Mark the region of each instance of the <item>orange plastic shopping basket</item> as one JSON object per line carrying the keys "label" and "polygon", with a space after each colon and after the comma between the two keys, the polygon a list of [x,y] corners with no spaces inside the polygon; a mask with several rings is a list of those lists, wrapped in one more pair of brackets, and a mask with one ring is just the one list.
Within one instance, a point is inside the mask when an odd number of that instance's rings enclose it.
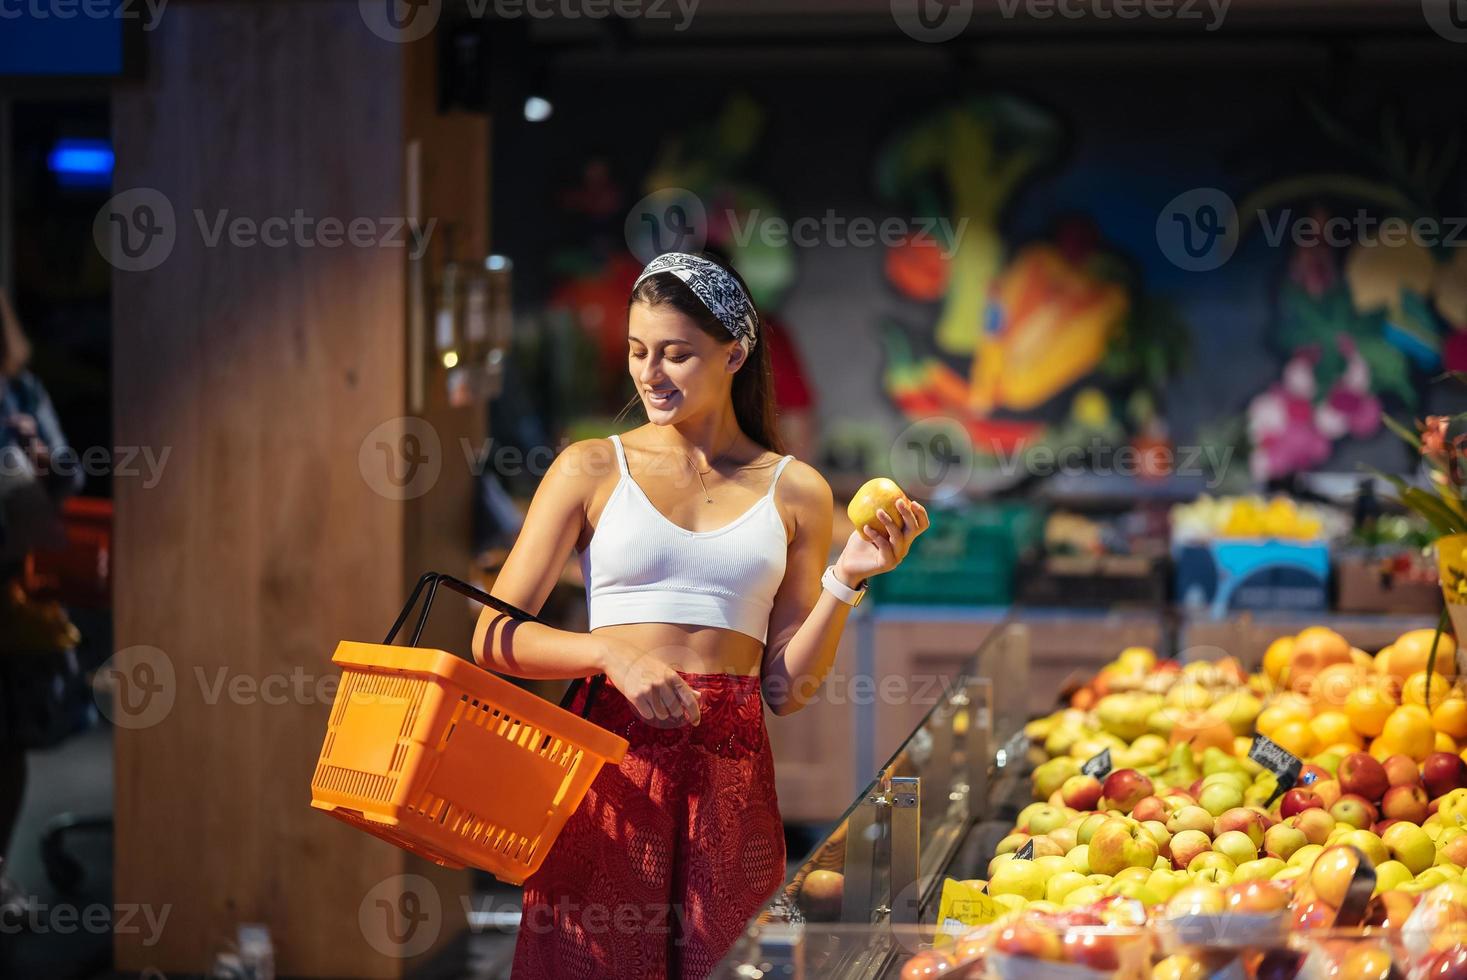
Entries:
{"label": "orange plastic shopping basket", "polygon": [[[516,886],[537,870],[554,840],[604,764],[619,763],[628,742],[571,712],[543,700],[478,666],[445,652],[416,647],[439,583],[519,619],[538,621],[536,617],[447,575],[425,573],[382,644],[341,641],[332,659],[343,671],[312,785],[312,806],[382,839],[447,867],[479,867]],[[428,592],[409,646],[391,645],[426,585]]]}

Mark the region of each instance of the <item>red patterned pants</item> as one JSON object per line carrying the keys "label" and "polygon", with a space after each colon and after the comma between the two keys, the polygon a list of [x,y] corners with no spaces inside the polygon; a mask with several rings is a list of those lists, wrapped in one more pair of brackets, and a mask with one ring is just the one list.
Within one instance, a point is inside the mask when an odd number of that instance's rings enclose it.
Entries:
{"label": "red patterned pants", "polygon": [[[702,980],[723,957],[752,915],[776,890],[785,876],[785,845],[757,676],[679,673],[701,696],[701,723],[695,727],[657,728],[642,721],[628,701],[607,681],[594,701],[589,719],[627,739],[630,747],[619,766],[603,768],[536,873],[524,883],[524,910],[513,961],[512,980]],[[586,693],[584,686],[571,707],[579,713]]]}

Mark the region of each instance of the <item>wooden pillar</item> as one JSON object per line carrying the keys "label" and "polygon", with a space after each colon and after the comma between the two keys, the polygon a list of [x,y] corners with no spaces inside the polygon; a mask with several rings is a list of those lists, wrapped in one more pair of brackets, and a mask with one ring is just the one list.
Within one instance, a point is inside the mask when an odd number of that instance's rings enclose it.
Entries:
{"label": "wooden pillar", "polygon": [[[471,478],[459,442],[481,438],[483,407],[448,407],[441,368],[429,367],[421,413],[441,445],[440,474],[429,490],[404,500],[385,487],[370,436],[382,423],[410,415],[407,328],[412,261],[393,226],[410,213],[409,144],[418,140],[420,216],[458,223],[461,243],[486,241],[487,121],[471,116],[434,118],[432,37],[411,45],[393,44],[367,30],[354,0],[274,4],[175,2],[146,39],[147,76],[114,92],[115,189],[142,193],[119,206],[126,225],[143,199],[172,227],[172,245],[128,262],[114,274],[114,412],[117,444],[168,453],[159,483],[116,477],[116,676],[136,684],[116,708],[116,902],[167,916],[160,932],[117,930],[117,969],[204,974],[242,922],[268,925],[280,975],[392,977],[410,973],[463,935],[468,875],[429,866],[309,808],[309,785],[330,705],[331,652],[340,638],[380,641],[417,574],[429,567],[464,575],[469,566]],[[387,243],[326,245],[326,229],[279,229],[297,217],[365,221]],[[434,639],[466,651],[472,622],[460,603],[441,599]],[[423,271],[431,296],[433,251]],[[275,239],[251,240],[251,225]]]}

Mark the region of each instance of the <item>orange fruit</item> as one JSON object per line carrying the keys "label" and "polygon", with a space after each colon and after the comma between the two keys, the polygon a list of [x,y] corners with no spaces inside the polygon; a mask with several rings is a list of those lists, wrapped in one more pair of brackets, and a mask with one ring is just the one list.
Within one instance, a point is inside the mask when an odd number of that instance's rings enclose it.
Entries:
{"label": "orange fruit", "polygon": [[1273,732],[1283,725],[1292,722],[1306,723],[1313,714],[1308,708],[1280,697],[1263,709],[1255,721],[1255,730],[1271,738]]}
{"label": "orange fruit", "polygon": [[1349,644],[1340,634],[1326,627],[1312,626],[1300,632],[1295,638],[1286,683],[1291,689],[1299,690],[1304,683],[1332,664],[1352,664]]}
{"label": "orange fruit", "polygon": [[1352,647],[1350,653],[1352,660],[1356,665],[1365,670],[1370,670],[1374,669],[1374,658],[1367,652],[1357,647]]}
{"label": "orange fruit", "polygon": [[1290,720],[1281,725],[1268,735],[1270,739],[1295,756],[1302,758],[1313,755],[1319,743],[1308,722],[1301,720]]}
{"label": "orange fruit", "polygon": [[[1405,633],[1393,644],[1389,664],[1390,672],[1403,680],[1420,671],[1424,671],[1431,651],[1436,630],[1423,628]],[[1442,633],[1437,651],[1434,671],[1446,677],[1454,677],[1456,673],[1456,642],[1450,634]]]}
{"label": "orange fruit", "polygon": [[1281,683],[1285,671],[1288,667],[1291,659],[1294,642],[1294,638],[1290,636],[1284,636],[1276,639],[1270,643],[1263,657],[1263,672],[1276,684]]}
{"label": "orange fruit", "polygon": [[[1445,701],[1454,690],[1452,682],[1444,676],[1436,673],[1430,675],[1424,670],[1412,674],[1402,687],[1401,700],[1403,704],[1414,704],[1424,706],[1432,710]],[[1427,702],[1427,684],[1430,676],[1430,703]]]}
{"label": "orange fruit", "polygon": [[1343,707],[1350,692],[1363,685],[1368,675],[1352,662],[1331,665],[1318,672],[1314,677],[1308,693],[1314,704],[1322,710],[1326,707],[1338,708]]}
{"label": "orange fruit", "polygon": [[1434,752],[1443,752],[1455,754],[1458,750],[1458,745],[1455,739],[1445,733],[1439,731],[1435,733],[1435,743],[1433,749]]}
{"label": "orange fruit", "polygon": [[1459,757],[1463,758],[1464,761],[1467,761],[1467,748],[1465,748],[1459,753]]}
{"label": "orange fruit", "polygon": [[1467,698],[1455,695],[1445,699],[1432,712],[1433,727],[1437,730],[1459,740],[1467,738]]}
{"label": "orange fruit", "polygon": [[1375,669],[1378,673],[1385,674],[1390,674],[1390,660],[1393,648],[1388,645],[1378,652],[1374,660]]}
{"label": "orange fruit", "polygon": [[1355,732],[1349,718],[1342,710],[1328,710],[1317,715],[1309,722],[1309,727],[1315,739],[1317,746],[1330,746],[1338,744],[1352,744],[1357,750],[1364,746],[1359,734]]}
{"label": "orange fruit", "polygon": [[1352,690],[1347,697],[1344,709],[1354,731],[1360,735],[1373,737],[1380,734],[1388,717],[1396,707],[1396,703],[1389,690],[1374,677],[1367,682]]}
{"label": "orange fruit", "polygon": [[1396,708],[1387,719],[1380,736],[1374,744],[1383,744],[1395,753],[1404,754],[1419,762],[1423,761],[1433,750],[1435,742],[1435,733],[1432,727],[1430,714],[1423,706],[1407,704]]}

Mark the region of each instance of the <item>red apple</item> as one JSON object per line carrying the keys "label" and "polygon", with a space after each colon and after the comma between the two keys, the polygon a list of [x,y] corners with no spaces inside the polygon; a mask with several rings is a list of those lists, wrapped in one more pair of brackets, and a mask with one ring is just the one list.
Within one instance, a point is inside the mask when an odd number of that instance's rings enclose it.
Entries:
{"label": "red apple", "polygon": [[1308,882],[1320,900],[1337,909],[1344,902],[1350,885],[1364,858],[1361,852],[1352,846],[1336,845],[1325,849],[1318,857],[1308,872]]}
{"label": "red apple", "polygon": [[1087,811],[1095,809],[1102,795],[1102,783],[1096,777],[1086,774],[1078,774],[1067,778],[1060,788],[1061,797],[1065,806],[1080,811]]}
{"label": "red apple", "polygon": [[1157,821],[1164,824],[1169,818],[1170,814],[1164,801],[1157,796],[1151,795],[1143,798],[1136,803],[1131,811],[1132,818],[1140,822]]}
{"label": "red apple", "polygon": [[1421,784],[1420,771],[1414,759],[1403,754],[1397,754],[1389,757],[1384,761],[1383,766],[1387,773],[1388,779],[1391,785],[1402,785]]}
{"label": "red apple", "polygon": [[1285,822],[1296,827],[1304,833],[1309,843],[1321,845],[1325,844],[1331,831],[1335,825],[1336,821],[1325,809],[1312,808],[1301,812]]}
{"label": "red apple", "polygon": [[[1428,815],[1429,800],[1426,790],[1417,785],[1402,785],[1389,788],[1382,800],[1380,810],[1382,816],[1387,819],[1406,821],[1420,825],[1425,821]],[[1463,762],[1458,757],[1452,756],[1459,763]]]}
{"label": "red apple", "polygon": [[1369,829],[1378,837],[1383,835],[1386,830],[1392,825],[1403,821],[1399,819],[1380,819]]}
{"label": "red apple", "polygon": [[1356,795],[1372,803],[1380,800],[1391,784],[1390,780],[1382,764],[1367,753],[1357,752],[1346,756],[1338,765],[1337,776],[1341,789],[1345,795]]}
{"label": "red apple", "polygon": [[1066,930],[1062,946],[1064,961],[1112,974],[1120,968],[1120,943],[1123,938],[1105,927],[1076,927]]}
{"label": "red apple", "polygon": [[901,971],[901,980],[930,980],[948,975],[955,965],[955,961],[946,954],[938,951],[930,950],[917,953],[904,964]]}
{"label": "red apple", "polygon": [[1452,753],[1446,752],[1437,752],[1428,756],[1422,766],[1422,780],[1430,798],[1440,798],[1456,788],[1467,788],[1467,761]]}
{"label": "red apple", "polygon": [[1285,792],[1280,801],[1280,814],[1285,820],[1307,809],[1315,808],[1324,809],[1323,800],[1311,790],[1303,788],[1294,788]]}
{"label": "red apple", "polygon": [[1134,769],[1120,769],[1109,774],[1103,782],[1101,807],[1117,809],[1129,813],[1140,800],[1153,794],[1153,783],[1148,777]]}
{"label": "red apple", "polygon": [[1447,860],[1461,867],[1467,867],[1467,833],[1454,837],[1445,843],[1439,845],[1439,852]]}
{"label": "red apple", "polygon": [[1228,910],[1234,913],[1266,914],[1280,912],[1288,906],[1291,896],[1290,888],[1265,880],[1252,880],[1228,886],[1225,890]]}
{"label": "red apple", "polygon": [[1330,815],[1338,822],[1346,823],[1359,829],[1369,829],[1379,818],[1379,813],[1373,804],[1361,796],[1354,794],[1345,794],[1330,810]]}
{"label": "red apple", "polygon": [[1047,926],[1034,920],[1015,922],[1005,927],[1000,933],[995,943],[995,949],[1008,955],[1029,957],[1057,962],[1063,958],[1063,948],[1058,934]]}
{"label": "red apple", "polygon": [[1256,849],[1261,846],[1266,828],[1263,820],[1257,812],[1244,807],[1228,809],[1216,818],[1213,833],[1214,840],[1223,833],[1230,831],[1239,831],[1249,837]]}
{"label": "red apple", "polygon": [[834,921],[839,919],[842,905],[844,878],[843,873],[827,870],[814,870],[804,878],[800,888],[798,902],[806,917],[812,921]]}
{"label": "red apple", "polygon": [[1427,957],[1421,970],[1417,975],[1424,980],[1467,980],[1467,945],[1460,944],[1432,954]]}

